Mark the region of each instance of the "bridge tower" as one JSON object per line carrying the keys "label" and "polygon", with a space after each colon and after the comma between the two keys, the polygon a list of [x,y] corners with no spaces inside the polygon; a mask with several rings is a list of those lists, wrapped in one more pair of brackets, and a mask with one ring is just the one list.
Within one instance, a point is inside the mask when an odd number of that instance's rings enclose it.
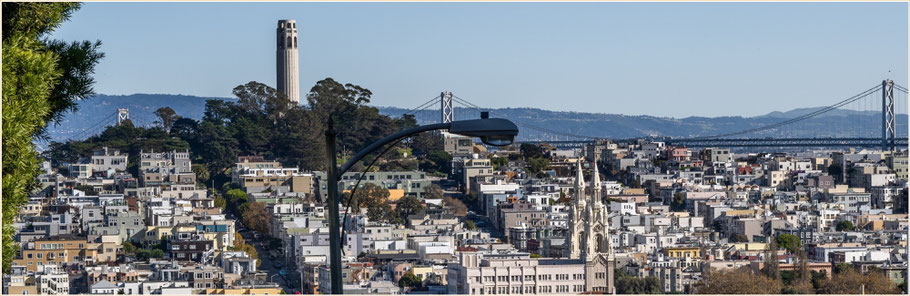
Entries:
{"label": "bridge tower", "polygon": [[883,151],[890,149],[892,152],[895,148],[895,125],[894,102],[894,82],[891,80],[884,80],[882,83],[882,130],[881,147]]}
{"label": "bridge tower", "polygon": [[449,123],[454,121],[454,113],[453,96],[452,92],[442,92],[440,96],[441,108],[441,123]]}
{"label": "bridge tower", "polygon": [[129,110],[126,108],[119,108],[117,112],[117,125],[120,126],[124,120],[129,120]]}

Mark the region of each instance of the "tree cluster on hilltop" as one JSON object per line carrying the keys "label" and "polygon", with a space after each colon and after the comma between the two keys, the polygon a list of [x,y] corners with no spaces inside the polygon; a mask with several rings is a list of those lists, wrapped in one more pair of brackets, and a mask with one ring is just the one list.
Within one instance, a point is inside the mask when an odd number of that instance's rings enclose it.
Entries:
{"label": "tree cluster on hilltop", "polygon": [[[91,155],[92,150],[105,146],[129,153],[130,173],[138,173],[137,163],[140,151],[190,150],[194,163],[203,165],[206,173],[224,184],[229,169],[240,155],[257,155],[279,160],[285,165],[311,170],[323,170],[326,163],[324,135],[330,115],[334,120],[338,134],[339,158],[343,159],[382,137],[416,125],[412,116],[394,118],[379,114],[377,109],[367,105],[372,94],[369,90],[353,84],[342,84],[329,77],[318,82],[307,95],[308,106],[294,105],[284,94],[262,83],[252,82],[234,88],[233,94],[239,99],[235,102],[219,100],[207,100],[202,120],[181,117],[167,108],[156,110],[159,126],[137,127],[127,121],[120,125],[109,127],[100,134],[81,141],[52,142],[44,155],[56,163],[75,162],[81,157]],[[436,169],[446,159],[427,158],[440,153],[442,148],[431,139],[431,135],[422,135],[411,141],[409,151],[421,157],[420,169]],[[405,162],[399,165],[384,163],[385,168],[415,168]]]}

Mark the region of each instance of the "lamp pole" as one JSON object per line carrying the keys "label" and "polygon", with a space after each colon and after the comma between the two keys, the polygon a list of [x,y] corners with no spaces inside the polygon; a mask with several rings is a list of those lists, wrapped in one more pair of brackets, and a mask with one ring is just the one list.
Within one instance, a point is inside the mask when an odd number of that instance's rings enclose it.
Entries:
{"label": "lamp pole", "polygon": [[409,136],[426,131],[447,129],[452,133],[481,138],[484,143],[499,146],[510,145],[518,131],[517,126],[510,121],[498,118],[490,119],[487,112],[481,112],[481,119],[458,121],[420,126],[400,131],[371,144],[357,153],[340,167],[337,166],[336,151],[336,138],[337,132],[334,126],[334,121],[331,117],[328,121],[328,128],[325,133],[326,139],[326,152],[328,159],[328,164],[326,177],[327,187],[327,196],[329,207],[330,258],[329,262],[331,281],[331,294],[343,294],[341,252],[341,243],[339,215],[339,192],[338,187],[339,177],[349,170],[352,166],[374,151],[390,143]]}
{"label": "lamp pole", "polygon": [[332,294],[343,294],[341,267],[341,255],[338,202],[338,186],[337,164],[335,144],[336,132],[334,128],[334,120],[330,117],[328,124],[328,128],[325,134],[326,138],[326,145],[328,161],[327,174],[327,183],[329,210],[330,255],[330,260],[329,264],[330,268],[331,288]]}

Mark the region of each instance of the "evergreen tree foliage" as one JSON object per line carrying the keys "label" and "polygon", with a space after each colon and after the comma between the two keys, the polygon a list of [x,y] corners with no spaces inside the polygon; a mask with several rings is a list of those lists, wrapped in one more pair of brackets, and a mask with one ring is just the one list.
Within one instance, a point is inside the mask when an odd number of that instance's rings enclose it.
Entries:
{"label": "evergreen tree foliage", "polygon": [[36,183],[39,161],[33,140],[43,139],[48,122],[59,122],[64,112],[75,110],[76,101],[92,95],[93,76],[95,65],[105,56],[99,50],[100,42],[80,41],[68,43],[47,38],[50,33],[68,19],[81,5],[77,3],[50,3],[4,2],[2,6],[2,106],[3,167],[2,196],[3,273],[8,272],[13,258],[17,253],[19,247],[13,238],[15,230],[12,226],[12,221]]}

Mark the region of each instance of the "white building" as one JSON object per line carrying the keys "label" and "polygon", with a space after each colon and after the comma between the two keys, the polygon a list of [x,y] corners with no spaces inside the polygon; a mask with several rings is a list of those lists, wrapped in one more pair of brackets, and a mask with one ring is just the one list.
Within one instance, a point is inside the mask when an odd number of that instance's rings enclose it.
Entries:
{"label": "white building", "polygon": [[[461,252],[458,263],[449,264],[447,276],[447,293],[452,294],[469,294],[473,295],[486,294],[575,294],[585,292],[585,262],[580,259],[542,259],[530,258],[530,254],[524,253],[496,254],[483,254],[475,252]],[[598,273],[598,278],[607,275]]]}

